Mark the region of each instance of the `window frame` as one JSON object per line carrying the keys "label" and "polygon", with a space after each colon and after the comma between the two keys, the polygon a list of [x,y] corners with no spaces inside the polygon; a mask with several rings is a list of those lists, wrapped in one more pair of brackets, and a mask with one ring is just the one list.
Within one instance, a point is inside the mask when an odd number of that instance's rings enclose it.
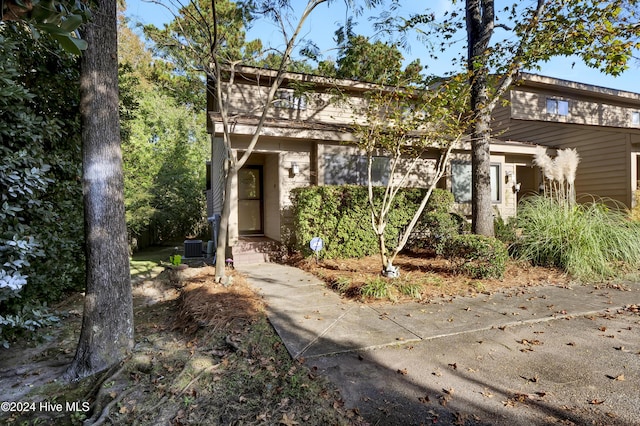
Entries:
{"label": "window frame", "polygon": [[[346,155],[338,153],[325,153],[323,156],[323,185],[357,185],[364,186],[368,184],[367,173],[368,157],[365,155]],[[391,158],[384,156],[372,156],[373,161],[372,168],[372,178],[375,178],[375,163],[382,161],[385,163],[379,170],[381,171],[380,179],[377,179],[372,182],[372,186],[386,186],[391,178],[390,168]],[[329,162],[335,162],[331,159],[340,159],[344,167],[342,168],[338,165],[338,170],[349,170],[348,174],[344,176],[326,173],[332,169],[327,166]]]}
{"label": "window frame", "polygon": [[287,109],[298,110],[302,111],[307,109],[307,98],[303,95],[296,95],[294,90],[285,88],[278,89],[274,98],[274,107],[281,109]]}
{"label": "window frame", "polygon": [[631,125],[634,126],[640,126],[640,111],[632,111],[631,114]]}
{"label": "window frame", "polygon": [[569,110],[570,106],[568,100],[556,98],[546,98],[546,113],[550,115],[561,116],[569,116]]}
{"label": "window frame", "polygon": [[[454,196],[455,202],[459,204],[467,204],[472,202],[472,176],[471,161],[463,160],[453,160],[451,163],[451,191]],[[503,188],[502,175],[503,163],[499,162],[491,162],[490,166],[493,171],[494,167],[497,170],[495,182],[497,187],[491,187],[492,204],[502,204],[503,200]],[[465,166],[469,174],[468,178],[463,180],[463,184],[468,183],[469,187],[465,194],[468,194],[468,201],[466,198],[461,200],[456,192],[456,173],[454,173],[454,166]],[[494,172],[490,171],[490,179]],[[494,199],[494,193],[498,197]]]}

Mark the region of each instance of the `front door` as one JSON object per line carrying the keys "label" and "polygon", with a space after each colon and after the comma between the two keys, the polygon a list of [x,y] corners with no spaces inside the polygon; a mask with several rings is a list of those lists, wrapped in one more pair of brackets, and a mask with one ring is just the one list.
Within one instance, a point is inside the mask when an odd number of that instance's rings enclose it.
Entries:
{"label": "front door", "polygon": [[245,166],[238,171],[238,225],[240,235],[260,235],[264,233],[263,226],[263,193],[262,180],[263,170],[262,166]]}

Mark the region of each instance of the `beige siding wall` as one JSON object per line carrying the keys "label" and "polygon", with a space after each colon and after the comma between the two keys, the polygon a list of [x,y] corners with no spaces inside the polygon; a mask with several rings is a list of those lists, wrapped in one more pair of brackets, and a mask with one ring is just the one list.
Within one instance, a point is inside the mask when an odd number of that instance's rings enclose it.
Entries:
{"label": "beige siding wall", "polygon": [[591,195],[610,198],[628,205],[631,201],[630,177],[630,156],[627,140],[629,135],[622,129],[618,130],[587,126],[571,125],[547,122],[542,125],[538,122],[513,120],[504,132],[503,137],[560,148],[575,148],[580,156],[581,160],[577,170],[576,183],[576,190],[578,194]]}
{"label": "beige siding wall", "polygon": [[[534,89],[523,90],[519,89],[513,89],[510,94],[511,106],[511,119],[535,120],[596,126],[606,126],[628,128],[632,128],[631,116],[633,111],[638,111],[638,106],[627,106],[613,103],[608,101],[568,95],[560,91],[542,90],[535,91]],[[549,98],[567,101],[569,106],[569,114],[565,116],[548,114],[546,110],[546,103]]]}
{"label": "beige siding wall", "polygon": [[[362,115],[356,112],[363,106],[363,100],[360,96],[340,98],[331,93],[321,93],[309,92],[300,97],[295,96],[293,89],[284,88],[279,90],[277,96],[286,94],[292,101],[275,99],[268,113],[268,118],[327,123],[335,125],[350,125]],[[269,87],[265,87],[239,84],[233,86],[230,92],[230,107],[229,115],[257,116],[261,114],[266,101]]]}

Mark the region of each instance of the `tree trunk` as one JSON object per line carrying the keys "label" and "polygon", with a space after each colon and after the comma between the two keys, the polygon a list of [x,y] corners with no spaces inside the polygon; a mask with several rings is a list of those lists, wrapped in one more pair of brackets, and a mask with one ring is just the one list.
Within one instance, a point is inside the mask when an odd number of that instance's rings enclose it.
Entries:
{"label": "tree trunk", "polygon": [[234,182],[236,182],[237,171],[234,165],[230,164],[225,181],[225,188],[223,198],[224,200],[220,223],[217,245],[216,258],[216,270],[215,277],[217,281],[221,281],[225,284],[224,280],[226,279],[225,269],[226,263],[226,252],[228,245],[229,228],[231,208],[232,201],[237,203],[237,200],[232,200],[233,186]]}
{"label": "tree trunk", "polygon": [[471,94],[471,107],[475,117],[472,133],[472,229],[474,233],[489,236],[494,236],[490,178],[490,129],[491,111],[488,100],[487,74],[487,51],[494,27],[494,0],[466,0],[466,21],[468,41],[468,69],[470,74]]}
{"label": "tree trunk", "polygon": [[93,22],[87,25],[84,36],[89,46],[82,58],[81,69],[81,105],[83,153],[83,190],[85,221],[86,255],[86,290],[82,328],[75,357],[65,374],[65,378],[73,380],[89,376],[109,368],[123,359],[133,347],[133,311],[124,205],[124,191],[121,149],[120,145],[116,14],[116,0],[102,0],[93,11]]}

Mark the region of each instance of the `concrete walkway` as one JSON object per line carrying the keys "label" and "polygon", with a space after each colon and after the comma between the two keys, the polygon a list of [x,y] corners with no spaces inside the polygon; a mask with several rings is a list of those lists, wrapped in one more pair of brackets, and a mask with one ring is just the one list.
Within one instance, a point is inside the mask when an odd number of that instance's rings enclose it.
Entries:
{"label": "concrete walkway", "polygon": [[371,424],[400,424],[576,424],[631,425],[640,423],[640,316],[628,305],[640,305],[640,285],[633,283],[615,286],[576,285],[571,287],[543,286],[512,290],[501,293],[419,303],[389,303],[363,304],[343,299],[310,274],[295,268],[274,264],[260,264],[240,268],[248,279],[266,298],[269,318],[291,355],[322,372],[339,386],[347,407],[354,409]]}

